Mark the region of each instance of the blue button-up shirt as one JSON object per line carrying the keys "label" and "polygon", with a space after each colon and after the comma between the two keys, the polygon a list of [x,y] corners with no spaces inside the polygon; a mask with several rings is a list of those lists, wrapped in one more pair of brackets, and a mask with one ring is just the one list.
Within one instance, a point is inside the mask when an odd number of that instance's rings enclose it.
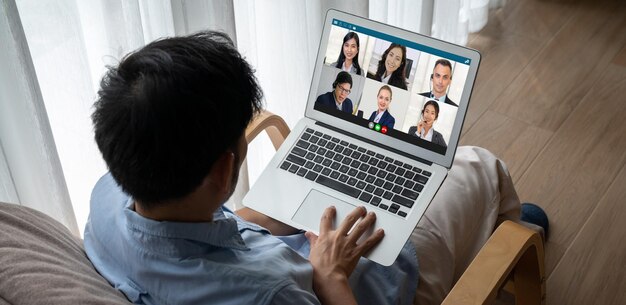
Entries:
{"label": "blue button-up shirt", "polygon": [[[241,219],[224,207],[216,211],[212,222],[200,223],[162,222],[145,218],[135,212],[133,200],[121,190],[111,176],[107,174],[99,180],[92,194],[90,215],[85,231],[85,248],[88,256],[96,268],[113,286],[121,291],[134,303],[143,304],[320,304],[312,288],[312,268],[307,259],[310,249],[306,238],[301,234],[280,238],[271,235],[266,229]],[[350,278],[350,284],[360,304],[411,304],[417,285],[417,264],[414,246],[407,243],[396,263],[387,268],[365,259],[360,261]]]}

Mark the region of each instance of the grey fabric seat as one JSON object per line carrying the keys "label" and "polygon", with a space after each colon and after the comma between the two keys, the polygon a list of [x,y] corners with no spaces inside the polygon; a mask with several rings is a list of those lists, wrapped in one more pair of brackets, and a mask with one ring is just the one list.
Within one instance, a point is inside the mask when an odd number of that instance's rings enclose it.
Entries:
{"label": "grey fabric seat", "polygon": [[86,255],[81,241],[62,225],[47,215],[29,208],[0,202],[0,305],[9,304],[13,305],[22,304],[34,305],[41,304],[129,304],[125,296],[116,290],[96,271]]}

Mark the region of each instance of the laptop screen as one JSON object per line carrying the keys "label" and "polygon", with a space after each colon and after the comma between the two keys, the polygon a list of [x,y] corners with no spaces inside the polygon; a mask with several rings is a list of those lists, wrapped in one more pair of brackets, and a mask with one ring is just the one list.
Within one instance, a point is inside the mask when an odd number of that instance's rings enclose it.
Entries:
{"label": "laptop screen", "polygon": [[[414,39],[409,40],[401,35],[397,36],[376,27],[385,25],[362,23],[352,15],[343,17],[327,17],[320,49],[323,58],[316,69],[320,69],[317,86],[313,86],[314,102],[313,109],[350,123],[364,129],[414,145],[439,155],[446,155],[452,138],[457,133],[452,144],[455,150],[465,113],[458,115],[458,111],[466,111],[468,98],[474,81],[476,67],[468,79],[472,59],[465,55],[438,48],[437,44],[447,44],[424,36],[425,42]],[[437,42],[428,44],[429,39]]]}

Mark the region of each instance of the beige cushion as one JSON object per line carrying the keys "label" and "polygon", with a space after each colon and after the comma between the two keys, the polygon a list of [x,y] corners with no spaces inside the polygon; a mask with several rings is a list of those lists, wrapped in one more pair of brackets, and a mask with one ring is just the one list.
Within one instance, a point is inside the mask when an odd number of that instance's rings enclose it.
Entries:
{"label": "beige cushion", "polygon": [[73,235],[61,224],[40,212],[24,207],[0,202],[0,304],[26,304],[30,305],[45,304],[128,304],[127,299],[119,292],[110,286],[108,282],[98,274],[85,254],[81,240]]}

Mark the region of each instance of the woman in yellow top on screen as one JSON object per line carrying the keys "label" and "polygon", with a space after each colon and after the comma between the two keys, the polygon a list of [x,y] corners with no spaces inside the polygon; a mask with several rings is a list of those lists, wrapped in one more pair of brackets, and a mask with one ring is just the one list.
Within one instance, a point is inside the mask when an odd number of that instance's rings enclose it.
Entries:
{"label": "woman in yellow top on screen", "polygon": [[378,64],[377,70],[375,74],[368,73],[367,77],[402,89],[407,89],[405,69],[406,65],[406,47],[395,43],[392,43],[383,54],[381,59]]}
{"label": "woman in yellow top on screen", "polygon": [[447,145],[444,139],[442,134],[433,129],[433,124],[438,118],[440,108],[437,102],[433,100],[428,100],[424,105],[423,109],[421,113],[421,117],[416,126],[413,126],[409,128],[408,134],[431,142],[442,146],[447,148]]}
{"label": "woman in yellow top on screen", "polygon": [[338,58],[336,62],[332,63],[331,66],[335,67],[347,72],[352,73],[359,75],[362,75],[362,70],[358,62],[358,58],[360,46],[359,37],[355,32],[349,32],[343,37],[343,42],[342,49]]}

